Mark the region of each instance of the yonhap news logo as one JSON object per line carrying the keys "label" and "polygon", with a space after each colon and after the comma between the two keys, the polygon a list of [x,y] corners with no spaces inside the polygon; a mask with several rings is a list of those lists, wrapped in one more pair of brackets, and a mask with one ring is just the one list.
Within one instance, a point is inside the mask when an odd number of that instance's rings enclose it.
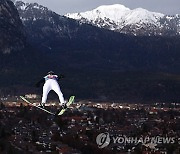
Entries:
{"label": "yonhap news logo", "polygon": [[114,144],[118,145],[117,144],[123,145],[131,144],[136,145],[140,143],[144,145],[148,144],[149,143],[156,145],[161,144],[175,144],[177,141],[178,145],[180,142],[180,138],[170,137],[155,136],[153,137],[146,136],[144,137],[127,137],[126,135],[110,136],[111,135],[107,132],[104,133],[100,133],[96,138],[96,142],[99,148],[104,148],[110,145],[111,142],[112,146]]}
{"label": "yonhap news logo", "polygon": [[96,142],[99,148],[103,148],[107,147],[110,143],[110,136],[108,132],[103,133],[99,134],[96,138]]}

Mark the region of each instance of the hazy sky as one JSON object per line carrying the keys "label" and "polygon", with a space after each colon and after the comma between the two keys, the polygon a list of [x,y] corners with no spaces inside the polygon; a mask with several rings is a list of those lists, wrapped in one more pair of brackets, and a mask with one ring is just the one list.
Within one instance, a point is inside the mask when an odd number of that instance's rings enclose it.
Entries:
{"label": "hazy sky", "polygon": [[80,12],[91,10],[101,5],[114,4],[122,4],[131,9],[134,9],[140,7],[146,9],[150,11],[158,12],[170,15],[175,14],[180,14],[180,0],[25,0],[23,1],[30,2],[36,2],[47,7],[52,10],[59,14],[63,15],[67,13],[71,13]]}

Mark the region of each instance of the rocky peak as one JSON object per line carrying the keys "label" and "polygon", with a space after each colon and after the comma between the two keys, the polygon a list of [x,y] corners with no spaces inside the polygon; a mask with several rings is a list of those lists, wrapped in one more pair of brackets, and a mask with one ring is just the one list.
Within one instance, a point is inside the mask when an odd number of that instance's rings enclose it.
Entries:
{"label": "rocky peak", "polygon": [[25,35],[23,25],[19,17],[18,11],[17,10],[12,1],[8,0],[1,0],[0,3],[0,53],[1,53],[5,54],[10,53],[13,51],[18,51],[24,48],[25,46]]}

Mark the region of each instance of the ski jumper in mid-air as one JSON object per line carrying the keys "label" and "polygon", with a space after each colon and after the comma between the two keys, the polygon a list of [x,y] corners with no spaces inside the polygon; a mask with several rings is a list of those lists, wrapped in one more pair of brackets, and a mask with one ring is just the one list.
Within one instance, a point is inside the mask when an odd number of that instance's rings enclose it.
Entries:
{"label": "ski jumper in mid-air", "polygon": [[59,98],[60,104],[60,105],[62,108],[66,108],[66,104],[62,93],[59,85],[58,82],[60,78],[64,78],[64,76],[62,75],[59,76],[57,75],[52,71],[51,71],[49,72],[48,72],[46,76],[37,83],[36,86],[39,87],[41,83],[44,83],[43,89],[42,100],[40,104],[40,106],[44,107],[47,100],[48,93],[52,90],[56,92]]}

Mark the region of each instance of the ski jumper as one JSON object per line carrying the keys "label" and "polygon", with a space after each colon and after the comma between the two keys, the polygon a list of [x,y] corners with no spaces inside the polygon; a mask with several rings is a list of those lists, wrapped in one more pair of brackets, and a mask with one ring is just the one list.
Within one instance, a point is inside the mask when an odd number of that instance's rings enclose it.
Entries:
{"label": "ski jumper", "polygon": [[46,103],[47,99],[48,93],[52,90],[56,92],[59,98],[60,103],[61,105],[65,103],[64,98],[59,85],[58,82],[58,76],[56,75],[48,75],[44,77],[45,81],[43,88],[43,92],[42,101],[43,104]]}

